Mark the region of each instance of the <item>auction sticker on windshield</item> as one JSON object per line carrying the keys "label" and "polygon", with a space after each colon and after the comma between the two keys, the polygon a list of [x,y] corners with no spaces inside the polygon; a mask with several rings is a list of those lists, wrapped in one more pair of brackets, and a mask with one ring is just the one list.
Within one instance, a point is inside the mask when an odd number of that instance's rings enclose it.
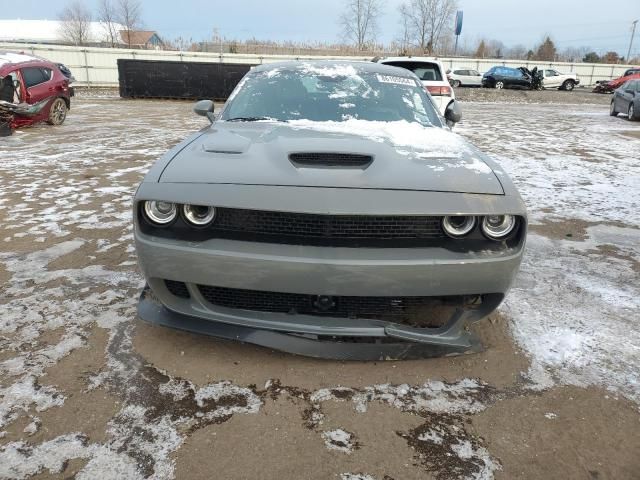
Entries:
{"label": "auction sticker on windshield", "polygon": [[402,85],[416,86],[416,82],[413,79],[404,77],[387,75],[376,74],[378,81],[382,83],[388,83]]}

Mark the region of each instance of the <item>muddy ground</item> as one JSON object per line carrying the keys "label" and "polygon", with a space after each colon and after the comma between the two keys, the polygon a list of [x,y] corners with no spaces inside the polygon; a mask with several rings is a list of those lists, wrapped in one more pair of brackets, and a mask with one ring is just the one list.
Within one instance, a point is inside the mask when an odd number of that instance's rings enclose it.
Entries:
{"label": "muddy ground", "polygon": [[465,119],[456,129],[498,160],[512,176],[528,206],[532,222],[526,257],[515,285],[501,309],[475,327],[487,350],[477,355],[419,361],[358,363],[314,360],[147,325],[136,318],[135,305],[143,284],[137,269],[131,234],[131,199],[137,184],[156,157],[207,121],[190,113],[190,102],[131,101],[80,94],[64,126],[27,128],[0,142],[0,478],[315,479],[636,479],[640,477],[640,224],[638,196],[640,189],[640,124],[607,115],[609,97],[578,92],[506,92],[461,90]]}

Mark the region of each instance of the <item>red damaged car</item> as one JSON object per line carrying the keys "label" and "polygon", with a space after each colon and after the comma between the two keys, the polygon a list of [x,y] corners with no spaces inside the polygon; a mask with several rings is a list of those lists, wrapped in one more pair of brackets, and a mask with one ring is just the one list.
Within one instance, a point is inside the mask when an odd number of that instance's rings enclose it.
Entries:
{"label": "red damaged car", "polygon": [[634,67],[625,71],[624,75],[616,79],[609,81],[601,81],[597,82],[592,92],[597,93],[611,93],[625,83],[630,80],[640,79],[640,67]]}
{"label": "red damaged car", "polygon": [[73,95],[73,88],[69,86],[73,79],[71,73],[65,66],[40,58],[22,54],[7,52],[0,52],[0,134],[9,135],[13,129],[45,121],[53,125],[59,125],[63,123],[70,107],[70,100]]}

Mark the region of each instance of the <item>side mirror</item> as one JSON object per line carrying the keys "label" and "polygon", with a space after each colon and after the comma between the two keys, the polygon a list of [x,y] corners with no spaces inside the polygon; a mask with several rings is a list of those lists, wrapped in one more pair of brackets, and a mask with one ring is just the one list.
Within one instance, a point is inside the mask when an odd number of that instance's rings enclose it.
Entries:
{"label": "side mirror", "polygon": [[213,114],[214,110],[214,103],[210,100],[200,100],[195,104],[193,108],[194,112],[198,115],[207,117],[212,124],[215,118]]}
{"label": "side mirror", "polygon": [[444,116],[448,126],[452,126],[462,120],[462,112],[458,102],[454,100],[454,101],[449,104],[446,109]]}

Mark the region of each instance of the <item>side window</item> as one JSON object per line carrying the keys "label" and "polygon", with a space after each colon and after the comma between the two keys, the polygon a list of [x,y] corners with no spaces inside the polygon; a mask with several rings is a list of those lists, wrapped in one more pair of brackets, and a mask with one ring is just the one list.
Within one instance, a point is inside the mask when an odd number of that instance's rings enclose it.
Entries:
{"label": "side window", "polygon": [[49,80],[50,76],[45,73],[47,70],[50,74],[51,71],[47,69],[32,67],[22,68],[22,74],[23,78],[26,88],[29,88],[45,82]]}
{"label": "side window", "polygon": [[640,81],[636,81],[636,91],[639,92],[640,92]]}
{"label": "side window", "polygon": [[470,70],[469,73],[470,76],[480,76],[479,72],[475,70]]}

